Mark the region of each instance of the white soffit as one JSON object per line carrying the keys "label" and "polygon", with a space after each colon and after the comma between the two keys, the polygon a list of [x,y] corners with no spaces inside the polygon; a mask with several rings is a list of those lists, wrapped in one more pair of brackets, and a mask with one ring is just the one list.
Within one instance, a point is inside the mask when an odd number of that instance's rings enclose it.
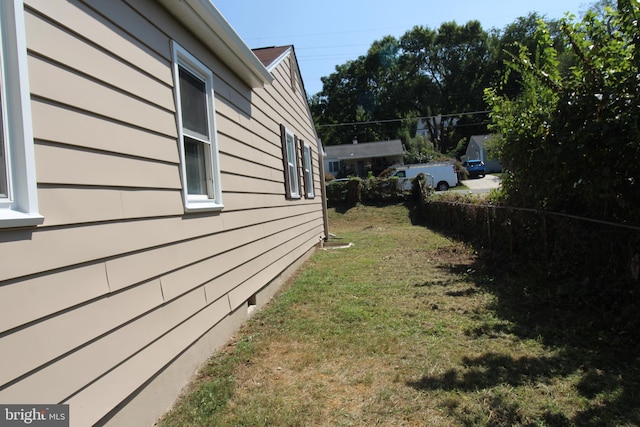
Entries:
{"label": "white soffit", "polygon": [[267,84],[271,84],[273,77],[215,7],[210,0],[158,0],[169,12],[205,44],[248,85],[253,88],[262,87]]}

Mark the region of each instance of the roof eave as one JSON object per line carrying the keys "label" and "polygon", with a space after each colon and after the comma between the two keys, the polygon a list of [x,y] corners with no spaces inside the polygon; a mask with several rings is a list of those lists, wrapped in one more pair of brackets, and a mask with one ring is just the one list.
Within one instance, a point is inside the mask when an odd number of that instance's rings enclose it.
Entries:
{"label": "roof eave", "polygon": [[227,65],[247,84],[253,88],[263,87],[273,82],[273,77],[215,7],[209,0],[158,0],[171,14],[183,24],[197,37],[214,51],[217,56]]}
{"label": "roof eave", "polygon": [[292,51],[291,47],[290,47],[284,51],[280,56],[271,62],[266,68],[270,73],[288,56],[290,55]]}

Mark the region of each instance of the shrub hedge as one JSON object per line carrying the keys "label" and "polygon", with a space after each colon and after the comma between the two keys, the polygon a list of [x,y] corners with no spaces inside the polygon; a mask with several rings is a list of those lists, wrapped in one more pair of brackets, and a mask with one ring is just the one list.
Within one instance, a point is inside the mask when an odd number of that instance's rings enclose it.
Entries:
{"label": "shrub hedge", "polygon": [[399,202],[405,200],[410,193],[399,189],[398,180],[395,176],[390,178],[371,178],[367,179],[355,178],[351,178],[345,181],[329,182],[326,186],[327,202],[329,207],[341,205],[348,205],[352,206],[358,203],[376,204],[393,203]]}

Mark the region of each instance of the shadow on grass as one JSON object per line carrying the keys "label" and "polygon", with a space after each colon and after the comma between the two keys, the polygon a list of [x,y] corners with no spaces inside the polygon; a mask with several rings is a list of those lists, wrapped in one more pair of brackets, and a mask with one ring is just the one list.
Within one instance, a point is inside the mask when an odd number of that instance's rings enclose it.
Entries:
{"label": "shadow on grass", "polygon": [[568,376],[576,369],[569,359],[560,356],[539,358],[525,357],[515,359],[508,355],[488,353],[481,356],[472,358],[466,357],[462,359],[462,369],[452,369],[439,376],[426,376],[415,382],[407,384],[415,388],[427,390],[468,391],[474,391],[502,385],[518,386],[533,382],[548,382],[551,378]]}
{"label": "shadow on grass", "polygon": [[[492,337],[507,333],[522,339],[533,339],[553,350],[554,357],[526,357],[514,358],[508,354],[487,353],[477,357],[464,357],[458,367],[439,375],[425,376],[406,385],[421,390],[437,390],[467,392],[492,389],[499,386],[515,387],[528,384],[553,384],[555,380],[574,376],[575,394],[587,400],[586,408],[567,415],[560,410],[544,412],[543,425],[563,426],[567,425],[598,426],[640,425],[640,332],[631,324],[625,327],[617,313],[608,313],[600,306],[596,309],[588,302],[576,303],[575,298],[543,295],[534,291],[540,280],[533,275],[491,262],[481,255],[472,265],[447,265],[443,267],[453,273],[466,274],[465,280],[475,283],[477,289],[495,296],[489,308],[496,317],[508,322],[482,324],[466,333],[472,338]],[[492,394],[485,404],[494,418],[487,425],[531,425],[519,419],[518,403],[505,400]],[[449,408],[452,416],[457,416],[463,425],[477,425],[485,422],[467,420],[468,414],[456,408]],[[473,294],[474,288],[459,291],[451,291],[448,295],[461,297]]]}
{"label": "shadow on grass", "polygon": [[331,208],[335,208],[336,213],[343,214],[347,213],[348,211],[356,206],[356,204],[352,203],[341,202],[339,203],[335,203],[331,204],[327,207]]}
{"label": "shadow on grass", "polygon": [[408,200],[401,198],[394,198],[392,199],[378,202],[370,201],[346,202],[347,201],[336,202],[332,202],[328,204],[328,208],[334,209],[336,213],[340,214],[344,214],[348,212],[352,209],[360,205],[375,207],[381,207],[381,208],[396,204],[403,204],[410,212],[409,216],[413,224],[416,225],[418,224],[413,221],[418,221],[411,212],[413,208],[414,204]]}

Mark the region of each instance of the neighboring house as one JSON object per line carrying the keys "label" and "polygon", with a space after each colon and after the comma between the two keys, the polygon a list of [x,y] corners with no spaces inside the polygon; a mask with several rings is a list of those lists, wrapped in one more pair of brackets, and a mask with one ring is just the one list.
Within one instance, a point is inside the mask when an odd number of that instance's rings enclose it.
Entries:
{"label": "neighboring house", "polygon": [[366,177],[370,170],[376,176],[385,169],[391,166],[396,165],[403,164],[404,148],[400,139],[386,141],[359,143],[355,140],[353,144],[348,144],[329,146],[324,147],[325,154],[324,161],[324,170],[336,177],[353,176]]}
{"label": "neighboring house", "polygon": [[487,158],[487,144],[495,135],[476,135],[471,137],[464,157],[463,155],[461,161],[472,160],[482,160],[484,163],[486,168],[486,172],[490,173],[495,172],[502,172],[502,166],[498,161]]}
{"label": "neighboring house", "polygon": [[293,49],[257,51],[264,64],[244,43],[208,0],[23,0],[3,0],[0,16],[2,77],[1,86],[3,122],[0,149],[0,404],[69,404],[71,425],[149,426],[166,410],[200,365],[230,337],[255,308],[261,308],[326,235],[318,143]]}

